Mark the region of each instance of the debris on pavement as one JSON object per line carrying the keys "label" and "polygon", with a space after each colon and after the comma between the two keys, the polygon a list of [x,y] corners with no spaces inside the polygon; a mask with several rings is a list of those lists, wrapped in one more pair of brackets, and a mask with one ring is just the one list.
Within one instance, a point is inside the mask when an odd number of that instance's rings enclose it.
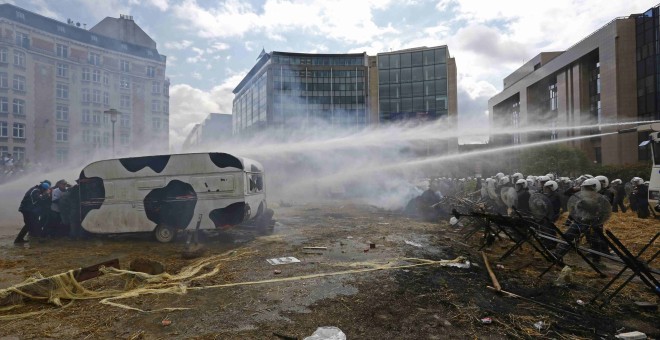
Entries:
{"label": "debris on pavement", "polygon": [[280,271],[282,270],[275,270],[272,272],[276,275],[283,273]]}
{"label": "debris on pavement", "polygon": [[646,334],[638,331],[634,331],[632,332],[622,333],[615,336],[615,338],[619,339],[628,340],[640,340],[647,339],[647,338]]}
{"label": "debris on pavement", "polygon": [[535,323],[534,322],[534,326],[536,330],[540,332],[541,331],[546,327],[546,325],[544,321],[540,321]]}
{"label": "debris on pavement", "polygon": [[416,247],[420,248],[423,246],[420,244],[412,241],[406,240],[405,239],[405,244],[406,244]]}
{"label": "debris on pavement", "polygon": [[570,266],[565,266],[561,271],[558,277],[555,281],[555,286],[565,286],[570,284],[574,281],[574,277],[572,269]]}
{"label": "debris on pavement", "polygon": [[310,336],[303,339],[306,340],[346,340],[346,336],[339,328],[335,327],[320,327]]}
{"label": "debris on pavement", "polygon": [[480,319],[481,323],[484,324],[492,324],[493,320],[491,319],[493,318],[487,317]]}
{"label": "debris on pavement", "polygon": [[300,260],[294,257],[283,257],[279,258],[275,258],[269,259],[266,261],[272,265],[281,265],[286,264],[297,263],[301,262]]}
{"label": "debris on pavement", "polygon": [[307,246],[302,248],[305,250],[327,250],[327,247],[317,246]]}
{"label": "debris on pavement", "polygon": [[172,321],[168,319],[163,319],[165,320],[161,320],[163,321],[161,322],[163,326],[170,326],[172,323]]}

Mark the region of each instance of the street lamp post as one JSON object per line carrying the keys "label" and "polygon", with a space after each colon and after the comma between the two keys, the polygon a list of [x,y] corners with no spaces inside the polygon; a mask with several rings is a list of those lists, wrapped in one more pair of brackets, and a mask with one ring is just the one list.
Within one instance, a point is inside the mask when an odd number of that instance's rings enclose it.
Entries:
{"label": "street lamp post", "polygon": [[117,116],[121,113],[115,109],[110,109],[105,111],[104,110],[104,114],[108,114],[110,115],[110,119],[112,123],[112,147],[113,157],[115,157],[115,124],[117,120]]}

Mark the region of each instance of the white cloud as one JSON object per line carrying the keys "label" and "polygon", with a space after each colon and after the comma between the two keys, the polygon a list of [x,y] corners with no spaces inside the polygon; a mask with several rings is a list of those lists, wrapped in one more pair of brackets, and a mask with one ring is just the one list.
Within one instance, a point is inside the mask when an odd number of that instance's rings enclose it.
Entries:
{"label": "white cloud", "polygon": [[184,140],[195,124],[200,123],[210,112],[223,113],[231,113],[232,107],[233,95],[232,91],[244,77],[247,72],[242,72],[229,77],[221,84],[212,88],[209,92],[199,89],[187,84],[178,84],[171,87],[170,92],[170,143],[174,150],[179,149]]}
{"label": "white cloud", "polygon": [[[51,9],[48,5],[46,1],[47,0],[31,0],[31,5],[35,7],[37,9],[34,11],[41,15],[52,18],[57,18],[59,17],[58,13]],[[13,5],[13,2],[9,2],[12,3]]]}
{"label": "white cloud", "polygon": [[223,2],[212,8],[205,8],[201,6],[194,0],[185,0],[180,4],[173,6],[175,15],[181,19],[189,22],[192,29],[196,29],[201,37],[243,37],[246,33],[263,32],[270,38],[282,41],[286,39],[285,33],[295,31],[342,41],[364,43],[388,33],[397,32],[391,25],[380,27],[373,22],[372,12],[376,9],[385,9],[392,2],[388,0],[368,0],[364,1],[342,0],[333,1],[317,0],[306,2],[287,0],[266,0],[262,8],[256,9],[247,3],[234,0]]}
{"label": "white cloud", "polygon": [[168,0],[147,0],[146,2],[151,5],[157,7],[159,10],[164,11],[168,10],[169,6],[169,4]]}
{"label": "white cloud", "polygon": [[181,50],[185,49],[189,47],[193,44],[193,42],[189,40],[183,40],[179,41],[173,41],[164,43],[164,47],[167,49],[174,50]]}

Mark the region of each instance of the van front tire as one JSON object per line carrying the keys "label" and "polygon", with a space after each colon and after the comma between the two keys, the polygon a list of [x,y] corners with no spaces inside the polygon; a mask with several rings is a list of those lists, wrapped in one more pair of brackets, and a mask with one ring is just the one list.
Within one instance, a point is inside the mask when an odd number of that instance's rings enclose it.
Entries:
{"label": "van front tire", "polygon": [[157,241],[163,243],[169,243],[173,241],[176,235],[176,232],[174,228],[170,226],[161,223],[161,224],[157,225],[154,231],[154,235]]}

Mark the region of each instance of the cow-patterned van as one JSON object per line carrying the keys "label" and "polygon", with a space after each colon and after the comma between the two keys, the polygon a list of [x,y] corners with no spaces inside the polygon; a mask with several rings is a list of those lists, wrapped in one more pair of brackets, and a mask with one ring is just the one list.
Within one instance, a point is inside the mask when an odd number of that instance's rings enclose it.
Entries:
{"label": "cow-patterned van", "polygon": [[190,153],[126,158],[103,160],[91,163],[82,170],[79,177],[80,221],[84,230],[97,234],[108,234],[142,232],[153,232],[159,242],[171,242],[178,231],[195,227],[201,221],[201,228],[226,228],[249,221],[255,221],[259,227],[267,227],[272,217],[272,210],[267,209],[264,182],[264,172],[261,164],[253,160],[224,153]]}

